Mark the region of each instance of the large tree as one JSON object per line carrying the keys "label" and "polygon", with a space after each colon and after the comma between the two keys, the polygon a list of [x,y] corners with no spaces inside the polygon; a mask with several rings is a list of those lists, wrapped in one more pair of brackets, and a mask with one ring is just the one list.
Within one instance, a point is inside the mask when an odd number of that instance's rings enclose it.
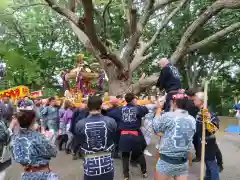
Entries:
{"label": "large tree", "polygon": [[[154,46],[156,43],[161,44],[162,39],[161,34],[171,33],[172,29],[177,28],[183,29],[177,45],[175,44],[175,50],[166,54],[169,58],[171,63],[175,64],[183,60],[184,67],[191,62],[196,60],[192,58],[190,59],[187,55],[195,53],[197,64],[202,58],[215,57],[210,51],[199,57],[199,51],[213,42],[219,41],[224,36],[240,28],[240,22],[225,22],[221,29],[217,28],[211,35],[202,37],[202,39],[196,38],[197,31],[210,24],[214,25],[221,17],[221,12],[236,13],[235,9],[240,8],[240,0],[206,0],[202,1],[186,0],[124,0],[120,1],[112,0],[106,1],[94,0],[71,0],[65,1],[45,0],[48,6],[59,14],[67,19],[71,28],[78,38],[88,51],[92,53],[102,67],[106,71],[109,81],[109,92],[116,95],[129,91],[139,92],[141,90],[156,83],[158,73],[143,77],[138,81],[133,84],[133,74],[138,68],[154,55],[158,53],[158,49]],[[194,11],[195,18],[183,23],[183,27],[174,27],[173,18],[185,16],[187,11]],[[120,32],[122,37],[120,41],[116,41],[115,36],[116,31]],[[193,10],[196,3],[201,3],[201,9]],[[155,24],[157,27],[154,33],[149,32]],[[222,61],[216,63],[212,63],[213,68]],[[113,22],[118,20],[118,25]],[[46,6],[43,2],[41,5]]]}
{"label": "large tree", "polygon": [[58,82],[56,77],[59,75],[61,70],[72,68],[74,63],[76,54],[83,48],[76,40],[76,36],[68,27],[63,17],[57,16],[59,17],[51,18],[56,14],[49,8],[44,9],[40,6],[37,6],[29,8],[18,8],[22,6],[18,4],[10,11],[0,14],[0,27],[2,34],[0,38],[0,57],[7,65],[6,77],[4,79],[8,82],[2,88],[7,88],[19,85],[26,85],[32,90],[38,90],[43,86],[47,88],[59,89],[61,87]]}

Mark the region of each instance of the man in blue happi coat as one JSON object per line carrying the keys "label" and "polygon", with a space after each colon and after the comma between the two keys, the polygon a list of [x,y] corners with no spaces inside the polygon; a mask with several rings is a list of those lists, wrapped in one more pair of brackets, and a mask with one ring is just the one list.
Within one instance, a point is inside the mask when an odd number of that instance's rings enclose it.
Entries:
{"label": "man in blue happi coat", "polygon": [[102,99],[98,96],[90,96],[87,104],[89,111],[89,116],[79,121],[76,125],[75,129],[75,133],[79,138],[80,147],[84,155],[84,180],[114,180],[114,165],[112,155],[114,148],[114,137],[116,133],[117,125],[114,119],[108,117],[101,114]]}
{"label": "man in blue happi coat", "polygon": [[136,98],[134,94],[130,93],[129,93],[125,95],[125,99],[127,103],[127,105],[121,108],[119,113],[121,118],[120,122],[119,123],[119,128],[121,132],[119,143],[119,149],[122,153],[122,160],[123,170],[124,180],[128,180],[129,178],[129,164],[130,154],[134,155],[134,160],[138,161],[141,167],[142,175],[145,178],[147,178],[147,174],[146,161],[143,153],[145,148],[146,148],[146,143],[143,135],[140,129],[141,125],[142,118],[148,113],[148,109],[144,106],[140,106],[136,105]]}
{"label": "man in blue happi coat", "polygon": [[173,95],[179,92],[180,88],[181,88],[180,75],[178,69],[169,62],[168,59],[164,58],[163,58],[159,61],[159,65],[162,69],[160,75],[156,84],[156,88],[157,87],[161,90],[165,90],[166,94],[167,92],[166,99],[164,110],[166,112],[170,111],[171,101]]}
{"label": "man in blue happi coat", "polygon": [[[206,127],[206,136],[205,155],[206,175],[205,180],[218,180],[220,179],[219,175],[219,171],[223,170],[223,166],[222,155],[220,150],[216,141],[216,137],[215,133],[216,133],[217,129],[219,129],[219,119],[215,113],[211,110],[209,110],[208,117],[210,121],[215,127],[215,131],[211,133]],[[198,137],[199,143],[197,144],[201,145],[202,131],[202,126],[203,120],[202,113],[204,101],[204,93],[202,92],[197,92],[195,96],[194,103],[200,110],[197,116],[196,117],[196,136]],[[198,147],[201,148],[201,147],[202,146]]]}

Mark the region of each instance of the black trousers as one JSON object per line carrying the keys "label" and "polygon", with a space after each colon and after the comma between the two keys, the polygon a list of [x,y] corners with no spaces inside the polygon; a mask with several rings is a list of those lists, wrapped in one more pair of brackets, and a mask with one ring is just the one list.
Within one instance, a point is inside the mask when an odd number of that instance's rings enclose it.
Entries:
{"label": "black trousers", "polygon": [[63,144],[65,143],[65,145],[68,140],[68,137],[65,133],[64,135],[60,135],[58,138],[59,142],[59,149],[62,149]]}
{"label": "black trousers", "polygon": [[[122,152],[122,157],[123,173],[125,178],[128,177],[129,177],[129,166],[130,154],[132,153],[128,152]],[[135,159],[139,162],[141,169],[142,173],[145,174],[147,170],[146,169],[146,162],[145,157],[143,153],[144,152],[132,152],[133,155],[134,153],[134,159],[137,158]]]}
{"label": "black trousers", "polygon": [[195,133],[193,137],[193,143],[195,151],[195,154],[197,159],[201,159],[201,141],[199,139],[198,135]]}
{"label": "black trousers", "polygon": [[73,154],[75,154],[79,152],[80,152],[80,144],[77,136],[75,136],[73,137],[72,148]]}
{"label": "black trousers", "polygon": [[[222,166],[223,164],[223,157],[220,149],[216,141],[216,139],[212,139],[210,140],[206,140],[207,143],[205,147],[205,159],[208,160],[212,161],[216,159],[217,161],[218,166]],[[201,157],[201,141],[198,141],[196,148],[196,157],[197,155],[197,151],[199,155],[197,156]]]}
{"label": "black trousers", "polygon": [[116,132],[114,140],[115,148],[114,155],[118,155],[119,151],[119,143],[121,132],[122,131],[118,129]]}
{"label": "black trousers", "polygon": [[218,166],[222,166],[223,164],[223,159],[221,151],[219,148],[218,144],[216,144],[216,157]]}

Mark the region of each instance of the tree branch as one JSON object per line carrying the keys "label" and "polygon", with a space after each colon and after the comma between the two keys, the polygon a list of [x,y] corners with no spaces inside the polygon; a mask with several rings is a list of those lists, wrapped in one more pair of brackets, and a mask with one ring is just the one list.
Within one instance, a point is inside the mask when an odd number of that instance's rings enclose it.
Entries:
{"label": "tree branch", "polygon": [[80,4],[80,0],[68,0],[68,7],[72,12],[76,12],[76,10],[79,4]]}
{"label": "tree branch", "polygon": [[86,31],[85,31],[93,46],[95,48],[99,51],[102,57],[111,60],[121,71],[123,68],[123,63],[119,60],[117,56],[108,50],[101,42],[99,38],[96,33],[94,22],[93,12],[94,12],[93,4],[92,0],[82,0],[82,3],[84,11],[84,22]]}
{"label": "tree branch", "polygon": [[146,49],[150,47],[154,42],[160,33],[166,26],[173,17],[174,16],[178,13],[177,12],[190,0],[182,0],[179,4],[175,9],[174,11],[173,11],[165,18],[164,19],[161,23],[159,27],[149,42],[147,43],[146,48]]}
{"label": "tree branch", "polygon": [[130,34],[134,34],[136,32],[137,28],[137,12],[136,8],[133,8],[133,0],[127,0],[127,9],[128,13],[127,14],[127,18],[129,26],[129,32]]}
{"label": "tree branch", "polygon": [[146,44],[144,41],[140,40],[139,43],[139,47],[136,52],[136,55],[135,55],[133,60],[132,61],[130,65],[130,71],[132,72],[145,60],[143,56]]}
{"label": "tree branch", "polygon": [[[94,10],[92,0],[82,0],[83,10],[84,8],[84,14],[85,16],[83,20],[79,18],[78,17],[75,13],[70,10],[66,8],[61,7],[56,4],[55,0],[45,0],[51,8],[55,10],[55,11],[69,19],[73,24],[72,23],[71,26],[75,29],[73,30],[78,32],[78,38],[80,34],[85,38],[84,40],[85,44],[89,38],[92,45],[95,49],[99,50],[100,53],[102,58],[105,58],[111,60],[119,69],[123,69],[123,64],[114,53],[108,52],[107,48],[101,43],[97,35],[96,34],[95,28],[93,20],[93,14]],[[77,27],[81,29],[81,31],[77,31]],[[76,25],[76,27],[72,25]],[[73,8],[73,6],[70,7]]]}
{"label": "tree branch", "polygon": [[137,28],[135,33],[131,35],[126,45],[122,50],[121,55],[121,60],[123,60],[129,62],[130,62],[131,58],[131,56],[133,53],[138,42],[140,37],[141,37],[142,33],[143,30],[148,21],[150,16],[152,15],[153,11],[154,0],[147,0],[144,10],[144,14],[140,17],[139,22],[137,24]]}
{"label": "tree branch", "polygon": [[77,15],[70,10],[66,8],[61,7],[56,4],[55,0],[45,0],[51,8],[60,14],[67,18],[71,21],[77,26],[81,25],[79,23],[79,19]]}
{"label": "tree branch", "polygon": [[155,85],[157,80],[159,76],[159,73],[156,73],[139,81],[131,86],[131,88],[130,88],[133,93],[137,94],[143,90],[151,86]]}
{"label": "tree branch", "polygon": [[182,0],[179,4],[175,9],[175,10],[170,13],[167,17],[162,20],[159,27],[149,42],[144,45],[140,46],[141,49],[137,52],[140,53],[136,55],[131,63],[130,67],[132,72],[148,58],[149,58],[153,55],[151,54],[149,54],[143,57],[142,57],[143,55],[147,50],[155,41],[156,39],[159,35],[162,30],[166,27],[169,22],[176,14],[187,2],[189,0]]}
{"label": "tree branch", "polygon": [[154,7],[154,11],[156,11],[169,4],[173,2],[177,1],[179,0],[156,0]]}
{"label": "tree branch", "polygon": [[201,60],[202,60],[201,56],[197,57],[197,60],[192,62],[192,61],[190,62],[191,57],[189,57],[185,64],[184,68],[185,70],[188,83],[189,88],[194,88],[196,84],[196,80],[200,73],[201,72],[197,70],[196,67],[198,67]]}
{"label": "tree branch", "polygon": [[76,10],[76,0],[69,0],[68,2],[69,6],[68,4],[70,10],[73,12],[77,11]]}
{"label": "tree branch", "polygon": [[[60,7],[56,4],[55,0],[45,0],[51,8],[60,14],[68,19],[71,27],[73,31],[77,36],[80,42],[82,42],[85,47],[92,52],[92,48],[93,48],[88,37],[84,31],[84,25],[78,17],[74,12],[76,9],[77,2],[74,0],[70,0],[68,5],[69,9]],[[70,9],[72,10],[69,10]]]}
{"label": "tree branch", "polygon": [[188,53],[200,48],[203,47],[209,43],[213,41],[215,41],[219,39],[227,34],[236,30],[240,29],[240,22],[236,22],[238,23],[235,23],[226,28],[225,28],[218,32],[208,37],[203,40],[193,44],[188,47],[187,50]]}
{"label": "tree branch", "polygon": [[129,22],[130,32],[129,30],[130,34],[134,34],[136,32],[137,28],[137,10],[135,9],[131,9],[130,12],[131,10],[130,15],[131,13],[130,18],[130,24]]}
{"label": "tree branch", "polygon": [[186,50],[187,44],[188,44],[190,39],[194,34],[197,29],[198,28],[206,23],[210,18],[218,13],[224,8],[235,8],[240,7],[240,1],[238,0],[218,0],[211,5],[189,26],[183,35],[175,51],[170,58],[170,61],[174,64],[183,56],[186,54]]}
{"label": "tree branch", "polygon": [[107,34],[106,36],[107,31],[107,27],[105,26],[107,26],[106,21],[106,15],[108,8],[109,10],[110,5],[112,2],[112,0],[109,0],[109,1],[104,8],[102,15],[103,23],[103,39],[106,40],[107,38]]}

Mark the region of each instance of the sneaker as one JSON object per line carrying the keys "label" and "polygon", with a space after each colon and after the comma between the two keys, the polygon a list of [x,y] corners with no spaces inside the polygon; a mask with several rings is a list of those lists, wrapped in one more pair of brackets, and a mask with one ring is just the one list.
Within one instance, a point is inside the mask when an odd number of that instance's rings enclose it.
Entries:
{"label": "sneaker", "polygon": [[143,173],[145,174],[142,174],[143,178],[148,178],[148,177],[147,173]]}
{"label": "sneaker", "polygon": [[129,180],[129,177],[124,177],[124,180]]}
{"label": "sneaker", "polygon": [[144,150],[144,154],[148,156],[152,156],[152,155],[148,150]]}

